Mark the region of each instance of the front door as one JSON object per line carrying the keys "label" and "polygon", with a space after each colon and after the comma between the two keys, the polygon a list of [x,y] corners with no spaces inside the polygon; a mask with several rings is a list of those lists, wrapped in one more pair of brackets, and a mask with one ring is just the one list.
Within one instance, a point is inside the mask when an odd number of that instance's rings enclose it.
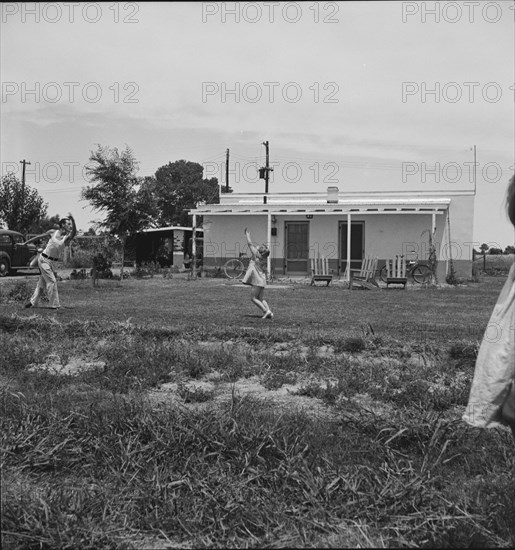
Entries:
{"label": "front door", "polygon": [[305,275],[308,273],[309,251],[309,222],[285,222],[285,252],[285,270],[287,275]]}
{"label": "front door", "polygon": [[[351,222],[351,269],[360,269],[364,255],[364,222],[357,221],[355,222]],[[344,274],[347,264],[347,236],[348,226],[347,222],[340,222],[339,234],[340,244],[340,273]]]}

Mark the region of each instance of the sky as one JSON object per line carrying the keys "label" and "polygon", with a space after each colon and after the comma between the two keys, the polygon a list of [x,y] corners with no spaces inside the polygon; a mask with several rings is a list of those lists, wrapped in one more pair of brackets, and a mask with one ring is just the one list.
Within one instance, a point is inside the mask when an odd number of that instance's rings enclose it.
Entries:
{"label": "sky", "polygon": [[[225,158],[229,148],[229,183],[235,192],[264,192],[264,181],[258,179],[257,168],[265,163],[264,141],[268,141],[273,172],[269,192],[325,191],[329,185],[344,191],[368,190],[405,191],[476,189],[473,242],[504,246],[515,243],[515,235],[504,208],[506,186],[514,170],[514,2],[501,0],[496,2],[355,2],[2,3],[0,53],[2,90],[0,133],[1,176],[13,171],[21,180],[21,160],[26,159],[26,184],[38,190],[48,205],[48,215],[74,213],[79,228],[86,230],[102,216],[79,198],[82,187],[89,184],[83,172],[96,145],[132,149],[139,162],[139,176],[153,175],[160,166],[182,159],[203,164],[205,177],[215,177],[225,185]],[[474,182],[474,146],[477,162]]]}

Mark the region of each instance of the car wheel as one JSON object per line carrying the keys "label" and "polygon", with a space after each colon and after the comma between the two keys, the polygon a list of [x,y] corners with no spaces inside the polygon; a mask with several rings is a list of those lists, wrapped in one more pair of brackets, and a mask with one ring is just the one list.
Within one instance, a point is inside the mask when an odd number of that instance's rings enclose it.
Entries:
{"label": "car wheel", "polygon": [[4,258],[0,258],[0,277],[4,277],[8,275],[10,270],[10,265],[8,259]]}

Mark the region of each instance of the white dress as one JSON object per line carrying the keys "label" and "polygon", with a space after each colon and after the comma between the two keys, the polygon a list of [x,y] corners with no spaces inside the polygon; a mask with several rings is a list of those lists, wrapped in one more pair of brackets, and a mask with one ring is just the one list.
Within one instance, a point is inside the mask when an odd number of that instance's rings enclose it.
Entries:
{"label": "white dress", "polygon": [[244,284],[259,287],[266,287],[266,274],[262,264],[267,261],[257,256],[256,255],[255,259],[250,260],[248,268],[246,273],[242,281]]}
{"label": "white dress", "polygon": [[499,426],[498,415],[500,407],[506,396],[510,382],[514,379],[515,369],[515,263],[511,268],[506,282],[500,294],[486,330],[479,350],[468,404],[462,420],[473,426],[483,428]]}

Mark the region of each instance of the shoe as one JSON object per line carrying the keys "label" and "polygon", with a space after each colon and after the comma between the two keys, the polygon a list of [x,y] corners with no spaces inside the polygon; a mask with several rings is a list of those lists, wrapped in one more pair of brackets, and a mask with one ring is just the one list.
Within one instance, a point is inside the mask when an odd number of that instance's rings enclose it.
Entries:
{"label": "shoe", "polygon": [[269,310],[263,315],[262,319],[270,318],[271,320],[273,317],[273,313]]}
{"label": "shoe", "polygon": [[31,304],[33,303],[30,302],[26,303],[24,307],[26,308],[30,308],[34,306]]}

